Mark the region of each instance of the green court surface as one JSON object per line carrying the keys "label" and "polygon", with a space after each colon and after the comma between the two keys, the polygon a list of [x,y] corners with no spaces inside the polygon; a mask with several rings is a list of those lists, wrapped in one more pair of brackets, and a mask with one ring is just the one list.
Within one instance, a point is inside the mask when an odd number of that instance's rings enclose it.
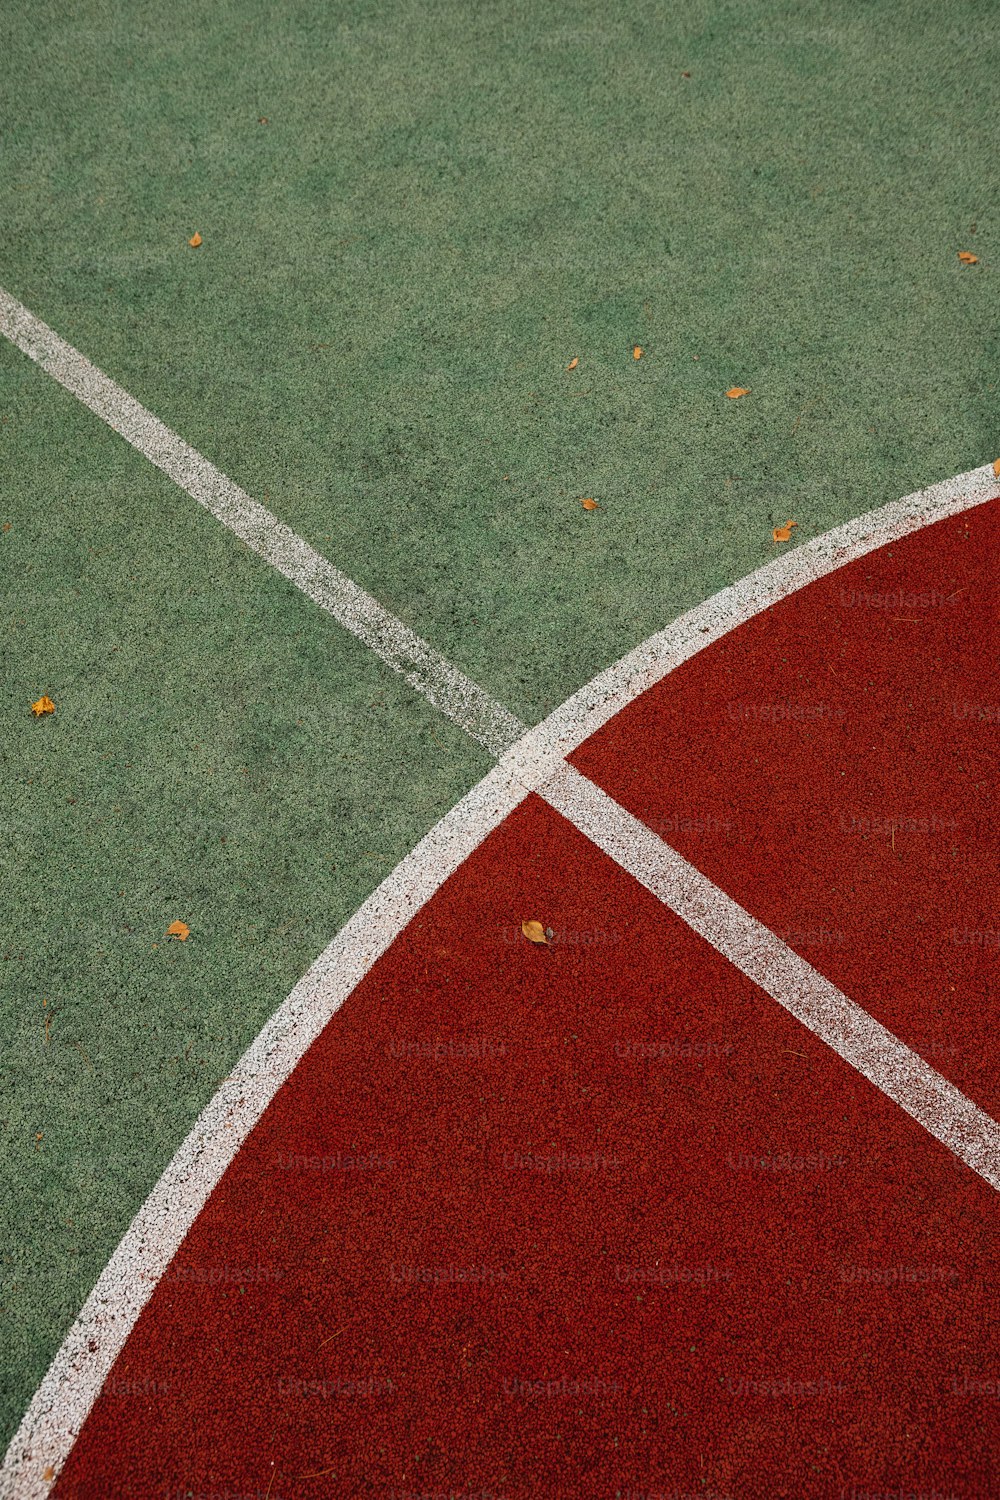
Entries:
{"label": "green court surface", "polygon": [[[808,4],[536,5],[182,4],[5,6],[0,165],[0,284],[525,722],[534,724],[589,678],[687,608],[776,555],[771,528],[794,517],[796,543],[910,491],[981,464],[997,452],[995,78],[1000,28],[993,5]],[[329,939],[394,865],[489,767],[486,754],[5,340],[0,342],[3,862],[0,938],[0,1426],[5,1443],[110,1252],[214,1088]],[[45,693],[57,713],[35,720],[29,705]],[[192,928],[185,944],[163,936],[175,918]]]}

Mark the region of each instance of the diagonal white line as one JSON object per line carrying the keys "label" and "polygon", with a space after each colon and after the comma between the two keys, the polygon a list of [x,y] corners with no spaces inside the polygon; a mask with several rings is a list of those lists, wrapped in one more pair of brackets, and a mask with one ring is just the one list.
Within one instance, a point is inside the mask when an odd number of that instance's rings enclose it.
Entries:
{"label": "diagonal white line", "polygon": [[[876,1023],[655,835],[562,759],[635,697],[714,639],[815,579],[896,538],[989,499],[998,484],[989,465],[905,498],[839,527],[706,600],[598,676],[531,731],[186,443],[6,292],[0,289],[0,331],[266,560],[404,676],[441,711],[493,752],[521,788],[536,790],[769,993],[978,1172],[984,1159],[978,1145],[963,1156],[965,1107],[987,1121],[969,1100],[882,1027],[879,1046],[873,1045]],[[834,1006],[811,1007],[802,1001],[804,975],[810,975],[811,994],[838,998]],[[698,877],[700,909],[684,897],[677,872],[684,869],[688,885]],[[652,885],[637,872],[647,867],[658,850],[657,881]],[[999,1187],[997,1161],[986,1160],[982,1176]],[[752,947],[753,971],[743,966]],[[919,1102],[929,1088],[933,1104]],[[869,1029],[857,1031],[864,1015]]]}
{"label": "diagonal white line", "polygon": [[200,1209],[261,1113],[333,1013],[419,909],[502,819],[533,789],[747,975],[994,1187],[1000,1187],[1000,1126],[887,1031],[563,758],[621,708],[705,645],[814,579],[922,526],[988,501],[999,489],[988,466],[907,497],[815,539],[704,602],[594,679],[534,729],[529,730],[165,426],[1,289],[0,331],[354,634],[500,761],[401,862],[324,951],[261,1032],[204,1111],[133,1221],[50,1366],[0,1466],[0,1500],[43,1500],[49,1489],[43,1468],[59,1471],[131,1329]]}
{"label": "diagonal white line", "polygon": [[567,762],[538,794],[742,972],[989,1183],[1000,1191],[1000,1125],[854,1002],[647,827]]}
{"label": "diagonal white line", "polygon": [[0,287],[0,330],[4,335],[258,554],[379,656],[438,709],[494,755],[501,756],[525,731],[524,725],[435,650],[183,440],[8,293]]}

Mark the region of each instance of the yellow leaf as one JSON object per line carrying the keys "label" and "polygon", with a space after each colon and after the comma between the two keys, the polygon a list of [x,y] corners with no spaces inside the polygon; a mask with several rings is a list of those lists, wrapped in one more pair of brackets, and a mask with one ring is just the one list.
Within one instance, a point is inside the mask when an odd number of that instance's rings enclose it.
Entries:
{"label": "yellow leaf", "polygon": [[545,930],[540,922],[533,920],[522,921],[521,928],[523,935],[534,944],[549,945],[549,940]]}
{"label": "yellow leaf", "polygon": [[579,363],[578,357],[574,357],[567,366],[567,371],[571,371],[577,367]]}
{"label": "yellow leaf", "polygon": [[42,1477],[44,1482],[51,1482],[55,1477],[55,1470],[52,1466],[48,1466],[43,1472]]}
{"label": "yellow leaf", "polygon": [[202,243],[202,238],[198,232],[195,232],[194,236],[188,241],[189,245],[194,248],[199,247]]}
{"label": "yellow leaf", "polygon": [[633,349],[633,359],[637,360],[641,358],[644,352],[641,346],[635,346]]}
{"label": "yellow leaf", "polygon": [[177,937],[181,941],[185,941],[189,935],[191,929],[183,922],[176,919],[166,930],[166,934]]}
{"label": "yellow leaf", "polygon": [[43,695],[41,698],[32,704],[32,712],[37,717],[46,714],[50,714],[54,712],[55,706],[51,699]]}
{"label": "yellow leaf", "polygon": [[772,533],[774,542],[783,541],[787,541],[791,539],[791,528],[795,527],[799,524],[793,520],[789,520],[782,526],[774,528]]}
{"label": "yellow leaf", "polygon": [[592,511],[599,508],[599,503],[592,498],[582,498],[580,503],[583,508],[588,511]]}
{"label": "yellow leaf", "polygon": [[728,399],[737,399],[751,392],[750,388],[732,387],[725,393]]}
{"label": "yellow leaf", "polygon": [[958,258],[962,263],[971,265],[978,263],[978,257],[970,252],[966,251],[958,252]]}
{"label": "yellow leaf", "polygon": [[993,472],[995,477],[1000,477],[1000,457],[994,461],[993,466]]}

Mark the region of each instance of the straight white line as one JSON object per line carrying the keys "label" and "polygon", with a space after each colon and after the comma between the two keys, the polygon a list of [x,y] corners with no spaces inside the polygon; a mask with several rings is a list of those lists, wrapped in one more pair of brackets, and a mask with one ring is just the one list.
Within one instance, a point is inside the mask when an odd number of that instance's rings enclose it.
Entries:
{"label": "straight white line", "polygon": [[710,597],[643,642],[572,695],[544,721],[528,731],[520,721],[148,411],[7,292],[0,287],[0,332],[171,478],[250,547],[372,649],[442,712],[498,758],[514,747],[527,786],[540,785],[562,759],[624,707],[677,666],[737,626],[816,579],[933,522],[989,501],[1000,487],[989,464],[887,504],[798,546]]}
{"label": "straight white line", "polygon": [[838,989],[665,842],[567,762],[538,794],[765,992],[997,1190],[1000,1190],[1000,1126],[893,1034]]}
{"label": "straight white line", "polygon": [[501,761],[404,859],[312,965],[202,1114],[126,1233],[50,1367],[7,1451],[0,1473],[0,1500],[39,1500],[49,1492],[42,1468],[59,1471],[139,1313],[225,1169],[269,1102],[340,1004],[441,884],[533,788],[735,964],[995,1187],[999,1186],[997,1140],[1000,1127],[659,839],[561,759],[635,697],[705,645],[806,583],[904,534],[990,499],[997,489],[989,465],[883,508],[801,547],[698,606],[601,674],[531,732],[314,551],[7,294],[0,290],[0,330],[362,641]]}
{"label": "straight white line", "polygon": [[7,292],[0,288],[0,330],[4,335],[258,554],[379,656],[439,710],[498,758],[525,732],[525,726],[483,690],[171,430]]}
{"label": "straight white line", "polygon": [[[137,1319],[201,1209],[273,1097],[340,1006],[441,885],[528,795],[511,757],[506,757],[444,817],[373,893],[301,979],[208,1104],[126,1232],[55,1357],[8,1448],[0,1473],[1,1500],[43,1500],[51,1486],[41,1475],[50,1468],[58,1475]],[[1000,1126],[666,844],[566,762],[539,790],[543,798],[724,956],[989,1183],[1000,1189]]]}

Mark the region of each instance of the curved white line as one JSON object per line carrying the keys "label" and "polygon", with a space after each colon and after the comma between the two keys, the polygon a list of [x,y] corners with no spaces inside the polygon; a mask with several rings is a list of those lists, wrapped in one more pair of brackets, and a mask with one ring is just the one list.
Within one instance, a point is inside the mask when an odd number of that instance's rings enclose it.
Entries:
{"label": "curved white line", "polygon": [[201,1114],[127,1230],[57,1353],[7,1451],[0,1474],[0,1495],[6,1500],[41,1500],[51,1487],[42,1477],[50,1467],[57,1476],[132,1328],[205,1202],[273,1097],[341,1004],[442,884],[529,793],[499,764],[440,821],[369,897],[300,980],[251,1045]]}
{"label": "curved white line", "polygon": [[57,1476],[131,1329],[200,1210],[271,1099],[337,1009],[420,908],[494,828],[532,791],[559,777],[564,757],[642,692],[708,644],[806,584],[910,532],[991,499],[1000,487],[986,466],[899,500],[817,538],[716,594],[665,628],[589,683],[520,740],[394,870],[329,945],[257,1037],[202,1114],[126,1232],[55,1357],[9,1447],[0,1472],[0,1500],[43,1500],[50,1484],[41,1477],[50,1467]]}
{"label": "curved white line", "polygon": [[695,606],[588,682],[520,740],[505,758],[517,763],[528,785],[541,786],[562,760],[636,698],[709,644],[806,585],[878,549],[938,521],[991,500],[1000,493],[1000,479],[989,464],[911,494],[839,526],[787,552]]}
{"label": "curved white line", "polygon": [[320,956],[261,1032],[201,1115],[126,1233],[57,1354],[8,1449],[0,1475],[0,1497],[45,1496],[44,1468],[59,1471],[136,1319],[205,1202],[273,1096],[340,1005],[424,903],[525,796],[558,774],[561,759],[629,702],[707,644],[809,582],[909,532],[992,498],[992,469],[988,465],[845,525],[763,568],[696,607],[594,679],[521,740],[391,873]]}

